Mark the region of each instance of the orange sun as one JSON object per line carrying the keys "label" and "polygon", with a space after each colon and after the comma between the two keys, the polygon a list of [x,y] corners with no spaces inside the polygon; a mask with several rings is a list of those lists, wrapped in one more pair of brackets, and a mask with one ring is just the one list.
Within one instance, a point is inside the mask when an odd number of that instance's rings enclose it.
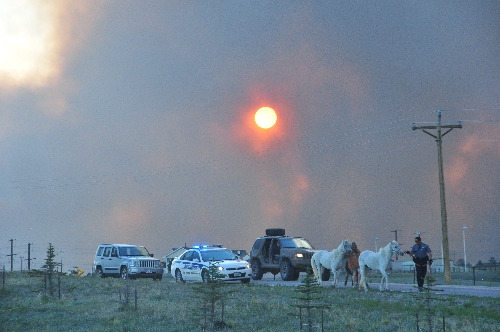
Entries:
{"label": "orange sun", "polygon": [[266,129],[270,128],[276,124],[277,118],[276,112],[271,108],[269,107],[261,107],[255,114],[255,121],[257,125],[261,128]]}

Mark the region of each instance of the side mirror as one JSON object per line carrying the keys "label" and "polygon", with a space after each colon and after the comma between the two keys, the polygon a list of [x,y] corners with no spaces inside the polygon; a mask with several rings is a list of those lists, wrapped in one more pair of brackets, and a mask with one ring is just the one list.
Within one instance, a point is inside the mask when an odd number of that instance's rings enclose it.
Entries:
{"label": "side mirror", "polygon": [[154,257],[154,254],[151,254],[148,256],[153,257]]}

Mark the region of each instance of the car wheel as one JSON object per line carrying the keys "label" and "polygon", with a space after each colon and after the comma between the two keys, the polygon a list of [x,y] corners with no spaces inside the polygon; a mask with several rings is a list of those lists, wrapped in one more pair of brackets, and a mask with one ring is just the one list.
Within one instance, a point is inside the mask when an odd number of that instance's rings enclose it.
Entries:
{"label": "car wheel", "polygon": [[299,271],[295,271],[295,274],[293,276],[291,280],[293,281],[297,281],[298,280],[300,276],[300,272]]}
{"label": "car wheel", "polygon": [[263,276],[263,273],[260,262],[259,260],[255,260],[251,263],[252,275],[252,279],[255,280],[261,280]]}
{"label": "car wheel", "polygon": [[181,271],[177,269],[175,272],[175,278],[176,282],[184,282]]}
{"label": "car wheel", "polygon": [[248,279],[241,279],[241,282],[244,284],[250,283],[250,278],[246,278]]}
{"label": "car wheel", "polygon": [[97,267],[96,270],[96,275],[100,278],[105,278],[105,276],[103,272],[101,267]]}
{"label": "car wheel", "polygon": [[124,266],[124,267],[121,268],[120,275],[121,279],[125,280],[128,279],[129,279],[128,268]]}
{"label": "car wheel", "polygon": [[329,281],[330,277],[330,270],[325,268],[322,274],[322,281]]}
{"label": "car wheel", "polygon": [[295,269],[289,260],[284,260],[281,265],[280,267],[280,271],[282,280],[287,281],[288,281],[292,280],[294,275],[296,274]]}

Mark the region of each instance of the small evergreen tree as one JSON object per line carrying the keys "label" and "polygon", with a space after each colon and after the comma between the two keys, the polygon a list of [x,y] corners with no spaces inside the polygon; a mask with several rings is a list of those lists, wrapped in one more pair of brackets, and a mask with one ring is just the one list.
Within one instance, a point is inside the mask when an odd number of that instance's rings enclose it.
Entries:
{"label": "small evergreen tree", "polygon": [[[225,300],[229,299],[229,294],[235,292],[235,290],[231,291],[225,286],[227,286],[220,278],[224,277],[219,271],[219,267],[217,263],[211,263],[206,271],[201,273],[205,273],[203,279],[205,282],[194,284],[193,289],[198,297],[201,310],[197,316],[200,318],[202,330],[208,329],[212,331],[219,328],[229,327],[224,321]],[[220,304],[220,313],[216,312]]]}
{"label": "small evergreen tree", "polygon": [[45,260],[45,264],[41,267],[44,269],[45,275],[47,279],[49,290],[49,295],[52,296],[54,295],[54,288],[52,276],[56,273],[57,273],[57,267],[61,265],[54,260],[55,256],[55,250],[52,244],[50,242],[47,251],[47,256]]}
{"label": "small evergreen tree", "polygon": [[[431,332],[433,331],[432,317],[433,309],[431,301],[445,301],[445,299],[438,298],[432,297],[432,291],[443,291],[443,289],[435,289],[436,283],[436,279],[431,275],[427,275],[425,278],[425,282],[424,287],[420,288],[421,292],[415,296],[417,300],[424,302],[424,306],[419,306],[419,309],[417,309],[416,318],[417,316],[417,331],[421,330],[419,326],[419,321],[426,321],[428,326],[428,331]],[[419,317],[419,310],[423,307],[425,307],[425,318]],[[444,315],[443,317],[443,323],[444,321]]]}
{"label": "small evergreen tree", "polygon": [[[308,328],[308,331],[313,331],[313,324],[312,309],[319,309],[323,310],[328,308],[331,306],[324,302],[325,297],[323,293],[323,288],[319,286],[315,279],[310,266],[307,269],[306,277],[302,279],[301,284],[297,287],[297,291],[298,295],[291,297],[297,300],[297,304],[292,304],[292,307],[298,308],[302,313],[302,309],[305,309],[305,316]],[[300,320],[302,325],[302,314],[300,314]],[[302,330],[302,326],[299,328]]]}

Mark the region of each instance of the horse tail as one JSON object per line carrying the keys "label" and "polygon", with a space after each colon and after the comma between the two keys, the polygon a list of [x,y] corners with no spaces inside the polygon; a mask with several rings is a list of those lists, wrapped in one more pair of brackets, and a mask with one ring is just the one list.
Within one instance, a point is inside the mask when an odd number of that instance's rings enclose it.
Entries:
{"label": "horse tail", "polygon": [[313,256],[311,258],[311,265],[313,274],[316,278],[317,274],[317,271],[315,259],[315,255],[313,253]]}
{"label": "horse tail", "polygon": [[317,270],[321,267],[317,266],[320,264],[320,259],[319,254],[318,256],[316,252],[312,257],[311,260],[311,265],[313,273],[313,274],[320,284],[322,280],[321,279],[320,272]]}

